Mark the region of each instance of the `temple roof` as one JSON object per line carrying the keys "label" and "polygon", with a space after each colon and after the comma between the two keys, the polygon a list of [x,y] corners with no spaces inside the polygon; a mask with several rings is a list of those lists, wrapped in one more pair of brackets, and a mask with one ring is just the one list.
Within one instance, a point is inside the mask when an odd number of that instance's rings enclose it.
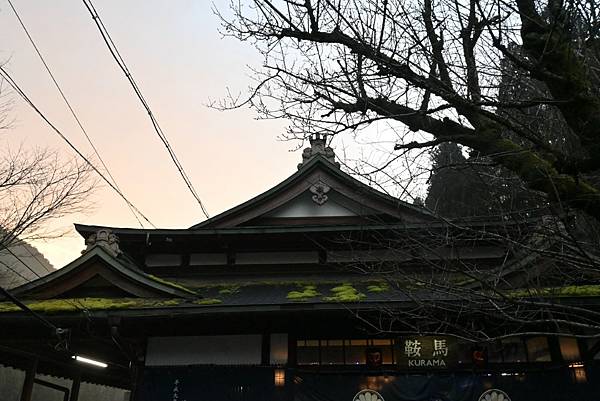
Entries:
{"label": "temple roof", "polygon": [[[376,190],[341,171],[332,150],[325,146],[325,138],[311,139],[311,148],[305,150],[297,172],[267,191],[210,219],[186,229],[137,229],[76,225],[76,229],[86,240],[88,247],[80,257],[65,267],[45,277],[15,289],[14,294],[24,299],[56,301],[58,309],[71,307],[65,299],[88,299],[88,309],[198,308],[206,306],[239,307],[243,306],[278,307],[302,304],[335,307],[339,303],[365,305],[382,302],[406,302],[416,295],[431,299],[440,295],[419,289],[392,287],[385,282],[403,283],[405,278],[361,274],[351,265],[368,261],[384,266],[399,264],[419,275],[419,268],[434,260],[456,261],[461,260],[479,264],[483,268],[502,268],[502,276],[511,275],[510,282],[519,285],[522,281],[523,264],[536,264],[540,255],[517,255],[494,235],[486,236],[485,232],[499,230],[513,239],[529,236],[530,226],[537,224],[537,220],[516,222],[472,221],[456,241],[449,243],[447,237],[454,227],[447,222],[438,220],[424,208],[407,203]],[[149,264],[147,257],[165,255],[179,258],[177,264]],[[354,246],[346,250],[340,239],[354,239],[350,234],[359,234],[359,240],[368,243],[367,247]],[[219,255],[221,262],[190,263],[194,255]],[[404,237],[427,242],[421,249],[407,247]],[[477,286],[457,275],[454,282],[470,291]],[[310,258],[294,260],[290,255],[309,254]],[[267,252],[285,259],[274,261],[267,258]],[[373,246],[371,235],[384,241]],[[385,244],[396,239],[395,245]],[[433,235],[433,241],[423,241]]]}
{"label": "temple roof", "polygon": [[364,184],[341,170],[335,161],[332,149],[324,146],[324,139],[311,139],[311,148],[305,149],[298,171],[274,187],[243,203],[207,220],[193,226],[189,229],[226,228],[245,226],[296,225],[336,223],[337,224],[376,223],[393,221],[408,223],[425,222],[433,220],[433,215],[423,208],[395,198]]}
{"label": "temple roof", "polygon": [[[89,245],[82,255],[66,266],[43,277],[20,286],[11,291],[13,295],[26,299],[47,299],[54,298],[87,297],[99,294],[116,297],[178,297],[188,298],[196,295],[194,292],[178,284],[172,283],[145,273],[138,267],[124,254],[117,250],[110,248],[100,241]],[[106,236],[111,235],[105,232]]]}

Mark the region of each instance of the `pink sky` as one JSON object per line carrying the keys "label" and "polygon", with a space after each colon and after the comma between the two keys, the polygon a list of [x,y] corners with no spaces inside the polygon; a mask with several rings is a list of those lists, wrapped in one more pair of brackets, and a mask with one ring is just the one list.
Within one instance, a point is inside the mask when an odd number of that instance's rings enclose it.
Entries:
{"label": "pink sky", "polygon": [[[275,140],[285,129],[286,121],[256,121],[256,112],[248,109],[220,113],[205,106],[210,100],[224,97],[227,86],[234,92],[245,91],[250,82],[246,65],[260,65],[261,60],[250,44],[220,37],[217,17],[212,14],[209,1],[95,0],[96,7],[137,81],[211,216],[232,207],[269,188],[294,172],[301,157],[300,152],[290,152],[297,144]],[[188,227],[204,219],[202,212],[184,184],[151,126],[148,118],[123,75],[111,57],[82,2],[69,0],[36,1],[32,0],[13,0],[14,4],[101,154],[127,197],[159,227],[174,228]],[[93,153],[72,118],[5,0],[0,0],[0,61],[8,61],[7,68],[24,90],[55,124],[86,154]],[[74,154],[15,94],[11,116],[16,120],[14,128],[0,136],[0,146],[48,147],[58,150],[67,158]],[[57,227],[70,228],[74,222],[104,225],[139,227],[129,210],[120,198],[106,186],[98,189],[93,196],[94,208],[84,215],[70,215],[56,222]],[[56,267],[61,267],[78,256],[83,248],[83,239],[72,233],[64,238],[35,244]],[[226,1],[216,1],[218,7],[225,7]]]}

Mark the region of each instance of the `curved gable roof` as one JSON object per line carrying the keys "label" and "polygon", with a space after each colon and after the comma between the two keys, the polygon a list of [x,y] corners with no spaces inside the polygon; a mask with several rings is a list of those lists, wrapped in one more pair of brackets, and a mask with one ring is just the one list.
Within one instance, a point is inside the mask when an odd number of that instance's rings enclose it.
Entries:
{"label": "curved gable roof", "polygon": [[190,227],[190,229],[217,228],[231,228],[247,223],[287,204],[308,191],[312,185],[319,181],[325,182],[333,191],[352,202],[357,202],[372,214],[386,215],[401,221],[413,223],[433,221],[433,215],[423,208],[405,202],[376,190],[345,173],[321,155],[315,155],[311,160],[303,164],[298,171],[274,187],[251,199],[216,216]]}
{"label": "curved gable roof", "polygon": [[14,295],[27,299],[39,299],[58,298],[63,294],[82,286],[90,280],[96,277],[100,277],[115,287],[134,296],[145,297],[177,297],[188,298],[196,294],[191,291],[178,285],[170,283],[147,274],[142,271],[125,257],[121,255],[115,257],[101,246],[97,245],[63,268],[38,279],[18,287],[11,291]]}

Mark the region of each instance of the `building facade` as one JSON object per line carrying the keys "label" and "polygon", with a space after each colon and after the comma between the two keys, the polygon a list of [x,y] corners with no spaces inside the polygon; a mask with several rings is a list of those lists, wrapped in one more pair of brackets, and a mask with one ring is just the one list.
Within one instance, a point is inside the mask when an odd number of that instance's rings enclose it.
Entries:
{"label": "building facade", "polygon": [[[544,330],[482,342],[451,332],[441,323],[448,321],[440,305],[452,305],[447,314],[456,314],[455,306],[464,301],[450,287],[477,294],[477,285],[454,266],[475,266],[482,272],[502,267],[502,279],[517,292],[524,282],[524,267],[543,262],[511,250],[498,234],[515,239],[532,237],[537,222],[471,221],[466,234],[453,235],[454,225],[437,219],[424,209],[383,194],[342,172],[324,138],[313,138],[296,173],[263,194],[189,229],[137,229],[76,225],[87,245],[81,257],[56,272],[15,289],[12,293],[61,330],[41,330],[39,322],[7,301],[0,306],[1,337],[0,362],[34,372],[74,377],[80,381],[130,389],[132,400],[156,401],[229,400],[367,401],[596,400],[600,394],[599,341],[565,333],[549,335]],[[561,303],[594,304],[596,295],[581,294],[563,297]],[[478,324],[489,327],[496,324],[494,315],[482,315]],[[79,363],[76,356],[107,364],[95,367]],[[444,276],[445,288],[432,288],[440,274]],[[464,322],[472,323],[477,313],[471,312]],[[435,312],[421,314],[431,305]],[[76,389],[69,394],[76,401]]]}

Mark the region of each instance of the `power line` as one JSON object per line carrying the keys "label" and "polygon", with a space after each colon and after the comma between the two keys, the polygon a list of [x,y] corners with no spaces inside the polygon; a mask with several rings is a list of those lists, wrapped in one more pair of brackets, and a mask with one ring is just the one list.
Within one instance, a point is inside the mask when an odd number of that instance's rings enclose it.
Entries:
{"label": "power line", "polygon": [[[16,254],[7,246],[3,244],[1,245],[16,259],[39,279],[43,277],[28,265],[21,257]],[[67,303],[68,303],[75,308],[75,309],[83,312],[84,311],[71,301],[67,299],[62,299]],[[30,280],[26,279],[27,282],[31,282],[33,280]]]}
{"label": "power line", "polygon": [[[6,250],[24,266],[31,272],[39,278],[42,277],[28,265],[19,257],[10,250],[7,245],[2,245]],[[26,243],[25,245],[21,245],[38,263],[42,267],[49,273],[53,273],[48,268],[34,253],[30,251]],[[14,273],[19,276],[27,282],[31,281],[30,279],[24,276],[6,263],[0,261],[2,265]]]}
{"label": "power line", "polygon": [[[65,330],[56,326],[40,315],[35,312],[13,295],[6,289],[0,286],[0,292],[13,303],[21,309],[26,312],[30,314],[40,321],[46,326],[52,330],[53,334],[59,337],[65,332]],[[7,246],[3,244],[1,245],[15,258],[35,275],[39,278],[42,277],[36,272]],[[78,309],[76,305],[72,305],[77,309]]]}
{"label": "power line", "polygon": [[[26,282],[32,281],[30,279],[30,278],[24,276],[19,272],[13,269],[9,264],[4,262],[0,260],[0,264],[1,264],[9,270],[20,277]],[[13,234],[9,234],[4,230],[0,230],[5,234],[0,241],[0,245],[3,247],[11,253],[7,245],[5,244],[10,243],[11,243],[11,239],[7,240],[7,236]],[[17,238],[17,242],[19,241]],[[39,279],[39,274],[38,277]]]}
{"label": "power line", "polygon": [[154,228],[156,227],[133,203],[129,201],[121,191],[99,171],[97,167],[73,145],[67,137],[53,124],[29,98],[22,90],[19,86],[13,79],[3,66],[0,66],[0,76],[6,80],[9,84],[17,93],[54,131],[58,135],[68,144],[71,149],[77,153],[107,184],[112,189],[137,213]]}
{"label": "power line", "polygon": [[[154,228],[156,227],[134,204],[129,201],[121,191],[117,188],[97,169],[95,165],[90,162],[69,140],[37,107],[29,98],[4,68],[0,64],[0,77],[6,80],[8,83],[23,99],[69,146],[73,150],[114,190],[129,206]],[[40,320],[46,320],[23,304],[5,289],[0,287],[0,291],[14,303],[25,311],[30,313]],[[19,257],[12,252],[7,246],[3,247],[10,253],[35,275],[39,278],[42,277]],[[46,321],[46,322],[52,326],[59,337],[65,330],[57,327]],[[82,310],[72,302],[65,300],[68,303],[75,307],[76,310]]]}
{"label": "power line", "polygon": [[12,295],[9,291],[2,287],[0,287],[0,292],[13,303],[25,312],[29,313],[53,331],[54,334],[59,335],[65,330],[59,328],[40,315],[35,312],[28,307],[17,298]]}
{"label": "power line", "polygon": [[[43,262],[35,253],[31,251],[29,247],[32,246],[24,242],[23,240],[24,244],[23,246],[25,249],[29,254],[31,256],[37,261],[39,265],[43,267],[49,274],[55,270],[47,265],[49,264]],[[35,249],[41,256],[41,254],[37,249],[36,247]]]}
{"label": "power line", "polygon": [[124,73],[138,98],[146,110],[153,125],[155,131],[166,148],[172,160],[188,188],[198,203],[206,218],[209,218],[209,215],[183,167],[179,161],[167,138],[153,113],[141,92],[137,84],[129,70],[110,35],[97,12],[91,0],[83,0],[84,5],[86,6],[99,30],[102,37],[112,56]]}
{"label": "power line", "polygon": [[25,267],[38,278],[39,278],[43,277],[33,269],[22,259],[17,255],[6,245],[2,244],[3,247],[16,259]]}
{"label": "power line", "polygon": [[[14,269],[6,263],[1,261],[0,262],[1,266],[2,265],[12,272],[16,275],[20,277],[26,282],[30,282],[31,280],[28,278],[22,275],[21,273]],[[11,285],[12,287],[12,284]]]}
{"label": "power line", "polygon": [[[32,45],[61,96],[74,118],[94,152],[98,158],[108,175],[112,180],[116,188],[120,190],[116,180],[113,176],[88,134],[67,98],[54,76],[51,70],[45,60],[41,52],[37,46],[12,2],[11,0],[7,0],[12,10]],[[142,228],[144,228],[144,226],[132,207],[128,203],[127,205]]]}

